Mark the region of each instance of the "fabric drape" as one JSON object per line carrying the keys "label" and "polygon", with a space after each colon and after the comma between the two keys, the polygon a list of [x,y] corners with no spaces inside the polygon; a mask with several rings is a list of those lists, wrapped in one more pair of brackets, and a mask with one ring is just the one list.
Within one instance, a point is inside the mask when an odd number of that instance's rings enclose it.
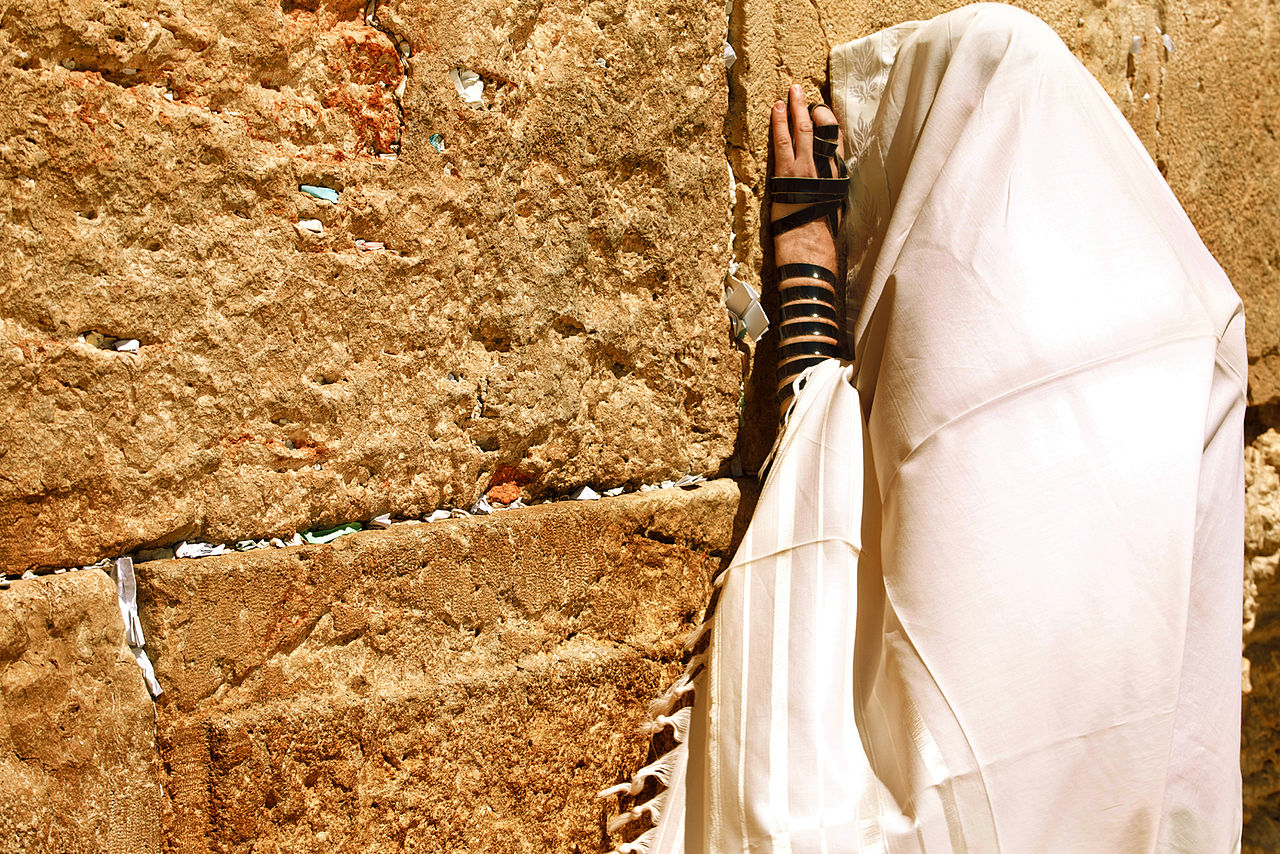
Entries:
{"label": "fabric drape", "polygon": [[[833,99],[855,180],[848,223],[853,364],[822,363],[807,374],[778,445],[751,524],[720,585],[707,648],[658,707],[682,744],[650,773],[671,785],[632,814],[657,813],[656,827],[620,852],[911,852],[1231,852],[1240,836],[1239,714],[1245,356],[1241,303],[1137,139],[1103,91],[1045,24],[1010,7],[981,4],[879,33],[832,51]],[[677,696],[692,689],[693,707],[671,714]]]}

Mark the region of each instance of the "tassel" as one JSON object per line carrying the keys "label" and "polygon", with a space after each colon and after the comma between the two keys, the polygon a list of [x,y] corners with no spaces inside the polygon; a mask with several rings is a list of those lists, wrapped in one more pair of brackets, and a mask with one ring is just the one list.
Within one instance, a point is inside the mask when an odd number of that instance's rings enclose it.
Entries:
{"label": "tassel", "polygon": [[597,793],[596,798],[602,799],[618,795],[623,795],[630,794],[632,784],[624,782],[608,788]]}
{"label": "tassel", "polygon": [[643,815],[635,809],[621,813],[610,819],[607,825],[607,830],[609,834],[615,833],[623,827]]}
{"label": "tassel", "polygon": [[624,843],[616,848],[611,854],[647,854],[651,844],[656,835],[658,827],[652,827],[631,843]]}
{"label": "tassel", "polygon": [[692,657],[687,664],[684,672],[663,694],[651,701],[648,707],[648,711],[651,718],[656,718],[661,715],[668,714],[680,697],[694,689],[693,682],[695,673],[701,668],[705,661],[705,653]]}
{"label": "tassel", "polygon": [[640,727],[640,731],[645,734],[652,735],[656,734],[669,725],[673,728],[676,741],[682,743],[687,735],[692,709],[687,707],[680,710],[673,715],[660,715],[652,721],[646,723]]}
{"label": "tassel", "polygon": [[[668,761],[673,778],[664,781],[669,787],[649,801],[616,818],[617,825],[610,824],[610,834],[646,812],[650,814],[653,826],[645,831],[635,841],[621,844],[608,854],[647,854],[656,842],[661,846],[659,850],[670,850],[671,843],[683,835],[684,820],[682,803],[667,804],[674,792],[682,789],[683,778],[687,768],[688,745],[681,743],[662,758]],[[669,807],[674,807],[678,813],[665,828],[662,824],[662,817]]]}
{"label": "tassel", "polygon": [[681,751],[682,745],[676,747],[668,751],[652,763],[639,769],[634,775],[630,783],[622,783],[601,792],[597,797],[602,798],[614,795],[624,795],[633,796],[639,794],[644,787],[645,781],[651,777],[655,777],[665,786],[669,785],[671,774],[678,762],[682,759]]}
{"label": "tassel", "polygon": [[607,829],[610,834],[615,833],[630,822],[643,817],[647,812],[651,817],[651,821],[655,826],[660,822],[662,813],[671,792],[671,789],[665,789],[650,800],[614,817],[608,822]]}
{"label": "tassel", "polygon": [[[633,776],[630,782],[617,784],[599,792],[596,797],[601,799],[618,795],[636,795],[643,787],[643,780],[656,775],[665,785],[669,779],[670,771],[679,760],[678,754],[684,746],[691,718],[692,708],[687,707],[671,715],[660,714],[653,720],[641,725],[641,733],[653,735],[670,725],[674,732],[674,737],[677,743],[676,747],[664,754],[652,763],[639,769]],[[691,682],[682,693],[695,689]]]}
{"label": "tassel", "polygon": [[698,642],[709,630],[711,626],[711,620],[706,620],[697,627],[684,642],[683,648],[685,652],[690,652]]}

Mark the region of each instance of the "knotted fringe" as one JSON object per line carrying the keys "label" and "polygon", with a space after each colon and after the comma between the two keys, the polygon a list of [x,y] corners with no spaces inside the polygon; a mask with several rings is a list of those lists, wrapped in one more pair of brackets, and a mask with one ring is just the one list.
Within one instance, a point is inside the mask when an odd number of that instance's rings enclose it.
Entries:
{"label": "knotted fringe", "polygon": [[691,652],[697,644],[709,630],[710,624],[708,621],[704,621],[691,633],[684,643],[683,648],[685,652]]}
{"label": "knotted fringe", "polygon": [[[648,814],[653,825],[634,841],[621,844],[607,854],[647,854],[658,839],[659,834],[683,833],[683,821],[678,822],[679,830],[661,828],[661,820],[673,793],[681,788],[676,777],[683,777],[687,764],[688,751],[687,738],[693,711],[692,705],[670,712],[683,696],[695,691],[695,680],[705,669],[706,653],[690,657],[681,676],[661,695],[649,704],[650,719],[640,726],[641,733],[654,735],[671,726],[676,745],[653,762],[636,771],[629,782],[621,783],[601,791],[596,797],[603,798],[621,795],[634,796],[642,791],[648,779],[655,778],[665,787],[651,799],[611,818],[607,825],[608,833],[613,834],[629,823]],[[692,649],[700,639],[709,634],[712,615],[708,614],[686,643],[686,649]]]}
{"label": "knotted fringe", "polygon": [[[643,767],[635,773],[630,783],[621,783],[601,792],[598,797],[606,797],[614,795],[623,795],[634,796],[643,789],[645,781],[651,777],[657,778],[664,786],[669,785],[672,772],[678,760],[678,746],[667,752],[652,763]],[[619,828],[631,819],[626,816],[639,817],[638,807],[633,816],[629,813],[623,813],[611,820],[609,828],[610,833]]]}
{"label": "knotted fringe", "polygon": [[683,742],[687,736],[688,729],[691,716],[691,708],[687,707],[678,711],[673,715],[660,715],[655,719],[644,724],[639,728],[642,733],[650,735],[655,735],[668,726],[673,728],[676,741]]}
{"label": "knotted fringe", "polygon": [[638,771],[630,784],[622,783],[600,794],[636,794],[643,788],[644,780],[650,777],[656,777],[666,788],[652,799],[612,818],[607,825],[610,833],[616,832],[631,821],[649,813],[656,825],[659,818],[667,796],[670,791],[669,785],[673,771],[678,767],[687,754],[687,744],[682,742],[654,762]]}
{"label": "knotted fringe", "polygon": [[[597,797],[634,796],[642,791],[648,779],[655,778],[664,786],[663,790],[649,800],[613,817],[607,824],[608,833],[613,834],[631,822],[648,814],[653,825],[632,842],[620,844],[607,854],[647,854],[655,850],[666,850],[670,846],[654,847],[662,840],[670,841],[683,834],[684,819],[682,813],[665,827],[661,820],[673,792],[680,791],[682,779],[687,767],[688,747],[686,742],[693,709],[689,705],[672,714],[671,711],[684,695],[695,691],[695,681],[705,668],[707,655],[704,651],[690,658],[681,676],[648,706],[650,719],[640,727],[642,732],[653,736],[669,726],[673,729],[676,745],[656,760],[636,771],[629,782],[621,783],[601,791]],[[793,380],[795,393],[782,420],[778,438],[761,468],[760,479],[764,480],[772,462],[784,443],[787,425],[795,413],[800,393],[813,369],[812,366]],[[686,654],[695,649],[702,641],[710,638],[714,613],[713,605],[702,622],[684,642]],[[713,589],[719,590],[728,574],[727,569],[712,580]]]}
{"label": "knotted fringe", "polygon": [[[683,836],[683,817],[673,824],[664,827],[661,823],[662,814],[667,810],[672,795],[683,788],[675,778],[658,776],[667,787],[650,800],[614,818],[608,825],[610,834],[647,812],[651,817],[652,826],[632,842],[621,844],[609,854],[645,854],[652,850],[661,837],[671,840]],[[681,742],[658,761],[637,773],[637,777],[647,769],[663,763],[667,766],[667,773],[683,777],[687,764],[688,744]],[[656,850],[667,850],[671,847],[667,845]]]}
{"label": "knotted fringe", "polygon": [[[681,676],[661,695],[649,703],[648,710],[651,720],[655,720],[664,715],[668,715],[682,696],[694,690],[693,681],[705,663],[705,653],[692,657]],[[701,627],[696,634],[700,636],[704,633]],[[709,625],[705,622],[703,626]]]}

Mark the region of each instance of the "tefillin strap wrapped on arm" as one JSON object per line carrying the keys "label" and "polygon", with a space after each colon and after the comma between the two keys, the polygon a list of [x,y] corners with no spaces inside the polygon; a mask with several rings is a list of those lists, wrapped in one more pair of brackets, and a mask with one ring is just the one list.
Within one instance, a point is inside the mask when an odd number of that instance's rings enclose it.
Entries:
{"label": "tefillin strap wrapped on arm", "polygon": [[[777,399],[784,413],[794,392],[793,381],[806,369],[823,360],[840,356],[840,328],[838,319],[837,280],[835,272],[816,264],[792,263],[778,267],[782,317],[777,372]],[[769,181],[774,203],[808,205],[773,222],[774,237],[824,217],[834,239],[839,229],[839,219],[845,203],[849,178],[843,161],[837,154],[838,125],[814,126],[814,154],[819,178],[775,177]],[[831,177],[833,162],[838,175]]]}

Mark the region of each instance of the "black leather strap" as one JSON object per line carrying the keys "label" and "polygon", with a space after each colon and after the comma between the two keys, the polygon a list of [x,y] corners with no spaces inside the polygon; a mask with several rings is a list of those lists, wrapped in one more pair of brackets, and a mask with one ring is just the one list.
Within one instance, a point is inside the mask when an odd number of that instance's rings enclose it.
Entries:
{"label": "black leather strap", "polygon": [[[796,263],[779,266],[781,313],[777,400],[784,405],[793,394],[792,383],[804,370],[827,359],[840,357],[840,329],[835,300],[839,283],[835,272],[816,264]],[[818,177],[784,177],[771,179],[769,187],[774,203],[808,205],[772,223],[772,232],[775,236],[824,217],[834,237],[838,229],[840,214],[847,200],[849,178],[843,159],[839,157],[837,142],[839,128],[835,125],[814,126],[813,152]]]}
{"label": "black leather strap", "polygon": [[837,343],[828,339],[818,340],[794,341],[783,344],[779,349],[779,359],[784,361],[792,356],[815,355],[830,358],[835,358],[839,356],[839,347]]}
{"label": "black leather strap", "polygon": [[[836,158],[838,154],[838,147],[834,140],[827,141],[816,136],[813,142],[813,150],[816,158],[821,158],[817,163],[820,177],[830,177],[830,173],[829,164],[822,161]],[[823,128],[815,127],[815,134]],[[822,174],[826,170],[826,175]]]}
{"label": "black leather strap", "polygon": [[[785,283],[788,279],[807,278],[817,279],[827,283],[834,288],[838,286],[838,281],[835,273],[828,269],[819,265],[808,263],[792,263],[778,266],[779,281]],[[788,285],[783,284],[784,289]]]}
{"label": "black leather strap", "polygon": [[804,355],[792,359],[785,364],[780,364],[778,369],[777,396],[778,403],[783,404],[793,395],[792,385],[796,377],[812,366],[823,362],[829,357],[817,355]]}
{"label": "black leather strap", "polygon": [[[776,177],[768,179],[772,202],[783,204],[800,204],[809,206],[772,222],[772,233],[776,236],[821,218],[826,218],[832,235],[838,232],[840,214],[846,201],[849,181],[847,167],[839,155],[837,142],[839,131],[838,125],[815,125],[813,129],[813,149],[816,171],[820,177]],[[810,105],[810,115],[818,105]]]}
{"label": "black leather strap", "polygon": [[775,236],[786,232],[812,221],[833,215],[838,215],[843,205],[843,197],[839,199],[818,203],[788,215],[772,222],[771,226],[772,232]]}
{"label": "black leather strap", "polygon": [[819,335],[838,340],[840,333],[839,325],[835,321],[824,318],[798,318],[782,321],[779,332],[781,338],[784,342],[789,336],[812,335]]}
{"label": "black leather strap", "polygon": [[828,301],[812,300],[798,300],[782,303],[780,310],[783,319],[818,317],[825,318],[838,323],[839,319],[835,306]]}
{"label": "black leather strap", "polygon": [[793,376],[818,361],[828,358],[827,356],[818,356],[809,354],[787,356],[779,362],[778,371],[779,383],[786,377]]}
{"label": "black leather strap", "polygon": [[819,300],[836,305],[836,296],[834,290],[820,284],[813,285],[795,285],[781,288],[781,301],[785,303],[803,299]]}
{"label": "black leather strap", "polygon": [[[847,168],[843,159],[839,156],[837,142],[839,131],[838,125],[823,125],[814,127],[813,149],[815,156],[815,165],[820,177],[828,178],[832,176],[831,164],[835,164],[837,179],[847,181]],[[839,225],[839,216],[833,213],[828,216],[830,229],[833,235],[837,233]]]}
{"label": "black leather strap", "polygon": [[[774,201],[789,204],[800,204],[825,201],[833,199],[842,199],[848,191],[848,177],[781,177],[770,180],[770,189]],[[823,162],[829,166],[829,158],[823,158]]]}

